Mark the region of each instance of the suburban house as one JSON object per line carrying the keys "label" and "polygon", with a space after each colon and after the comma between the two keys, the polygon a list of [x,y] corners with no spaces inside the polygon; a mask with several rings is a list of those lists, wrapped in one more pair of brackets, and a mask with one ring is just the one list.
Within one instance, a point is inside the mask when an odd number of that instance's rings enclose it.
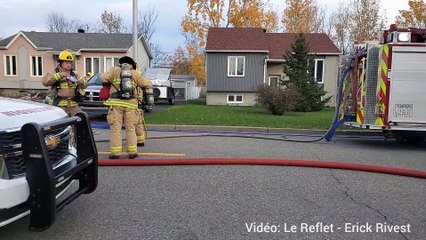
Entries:
{"label": "suburban house", "polygon": [[[208,32],[206,47],[206,68],[207,78],[206,99],[207,105],[228,105],[251,106],[255,105],[255,96],[257,87],[262,84],[277,85],[279,79],[286,79],[282,69],[285,62],[283,56],[285,52],[291,50],[291,44],[293,44],[297,35],[296,33],[268,33],[264,30],[260,28],[210,28]],[[340,51],[338,49],[326,34],[314,33],[303,34],[310,47],[310,51],[314,57],[315,61],[314,77],[318,83],[322,84],[328,96],[333,96],[329,104],[334,107],[337,90],[338,67]]]}
{"label": "suburban house", "polygon": [[[133,56],[133,38],[132,34],[121,34],[87,33],[81,31],[74,33],[32,32],[19,31],[21,32],[0,41],[0,93],[26,90],[47,89],[41,82],[44,75],[53,70],[57,65],[57,58],[60,52],[66,49],[71,50],[76,57],[73,67],[77,73],[84,76],[88,71],[94,74],[108,70],[111,66],[118,65],[118,58],[126,55]],[[142,73],[149,68],[152,57],[151,53],[143,37],[139,37],[136,49],[138,52],[136,61]]]}

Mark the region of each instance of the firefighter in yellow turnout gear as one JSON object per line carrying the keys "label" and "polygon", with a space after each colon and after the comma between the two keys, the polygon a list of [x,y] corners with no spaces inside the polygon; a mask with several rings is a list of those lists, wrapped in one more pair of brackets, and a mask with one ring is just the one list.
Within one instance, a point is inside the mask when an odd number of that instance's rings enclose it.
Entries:
{"label": "firefighter in yellow turnout gear", "polygon": [[[143,89],[138,87],[137,90],[138,95],[137,95],[139,107],[139,116],[140,118],[138,123],[136,127],[137,142],[137,146],[141,146],[142,148],[145,144],[145,141],[147,137],[147,131],[146,124],[144,118],[144,111],[143,104],[152,105],[154,104],[153,92],[153,88],[148,89]],[[147,102],[143,102],[145,97]],[[145,90],[145,94],[148,96],[144,96],[144,90]]]}
{"label": "firefighter in yellow turnout gear", "polygon": [[[140,119],[139,113],[136,88],[139,87],[148,89],[152,88],[152,84],[150,80],[145,80],[136,70],[136,63],[132,58],[125,56],[119,59],[120,67],[113,67],[99,76],[103,84],[111,84],[110,91],[110,98],[103,103],[109,107],[107,118],[108,123],[110,126],[110,159],[119,159],[122,151],[122,144],[121,129],[124,121],[125,126],[127,147],[127,152],[130,159],[137,158],[137,145],[136,126]],[[129,65],[131,69],[128,69]]]}
{"label": "firefighter in yellow turnout gear", "polygon": [[55,96],[49,100],[48,104],[58,106],[64,109],[69,116],[73,116],[77,113],[81,111],[78,105],[78,99],[80,96],[84,97],[84,91],[87,85],[87,81],[85,77],[81,77],[73,71],[72,67],[72,63],[75,59],[74,55],[68,50],[65,50],[60,53],[57,61],[59,63],[55,70],[49,73],[43,77],[42,84],[45,86],[51,86]]}

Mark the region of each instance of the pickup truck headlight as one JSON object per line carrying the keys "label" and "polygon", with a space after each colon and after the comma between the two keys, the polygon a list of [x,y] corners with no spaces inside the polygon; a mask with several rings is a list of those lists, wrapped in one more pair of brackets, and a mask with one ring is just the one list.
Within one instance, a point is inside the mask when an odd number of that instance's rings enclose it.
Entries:
{"label": "pickup truck headlight", "polygon": [[70,152],[73,148],[76,149],[76,145],[75,132],[75,126],[73,126],[70,132],[68,144],[68,149]]}

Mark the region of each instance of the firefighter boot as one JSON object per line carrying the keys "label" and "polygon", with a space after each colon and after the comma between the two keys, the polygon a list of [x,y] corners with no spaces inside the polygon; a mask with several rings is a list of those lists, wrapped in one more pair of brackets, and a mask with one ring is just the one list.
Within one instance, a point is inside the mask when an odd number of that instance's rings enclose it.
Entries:
{"label": "firefighter boot", "polygon": [[139,119],[138,123],[135,128],[135,130],[137,138],[137,146],[140,147],[144,147],[145,144],[144,144],[147,132],[146,133],[146,128],[145,123],[143,117],[143,111],[141,111],[141,113],[139,115]]}
{"label": "firefighter boot", "polygon": [[138,154],[136,153],[129,153],[129,157],[128,155],[129,159],[133,159],[137,158]]}
{"label": "firefighter boot", "polygon": [[120,159],[120,155],[111,155],[110,154],[109,159]]}

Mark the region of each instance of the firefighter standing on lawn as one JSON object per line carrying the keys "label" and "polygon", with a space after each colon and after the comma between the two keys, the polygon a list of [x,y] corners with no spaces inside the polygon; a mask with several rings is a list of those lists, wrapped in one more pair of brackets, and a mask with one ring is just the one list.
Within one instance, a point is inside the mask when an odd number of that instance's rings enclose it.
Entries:
{"label": "firefighter standing on lawn", "polygon": [[42,82],[43,86],[51,86],[55,96],[47,102],[51,105],[59,106],[64,109],[69,116],[73,116],[77,113],[81,111],[78,105],[78,98],[84,97],[84,89],[86,88],[87,82],[86,77],[81,77],[73,71],[72,67],[75,57],[70,50],[63,50],[59,55],[57,60],[59,64],[58,65],[53,72],[48,73],[47,75],[43,77]]}
{"label": "firefighter standing on lawn", "polygon": [[111,84],[110,91],[110,98],[103,103],[109,107],[107,118],[108,123],[110,126],[110,159],[119,159],[122,151],[122,144],[121,129],[124,121],[125,126],[128,158],[132,159],[137,157],[137,144],[136,127],[140,119],[140,113],[138,109],[138,104],[136,88],[139,87],[147,89],[152,89],[152,82],[144,79],[136,70],[136,63],[131,57],[125,56],[119,59],[120,67],[112,67],[107,72],[100,75],[101,82],[104,84]]}

